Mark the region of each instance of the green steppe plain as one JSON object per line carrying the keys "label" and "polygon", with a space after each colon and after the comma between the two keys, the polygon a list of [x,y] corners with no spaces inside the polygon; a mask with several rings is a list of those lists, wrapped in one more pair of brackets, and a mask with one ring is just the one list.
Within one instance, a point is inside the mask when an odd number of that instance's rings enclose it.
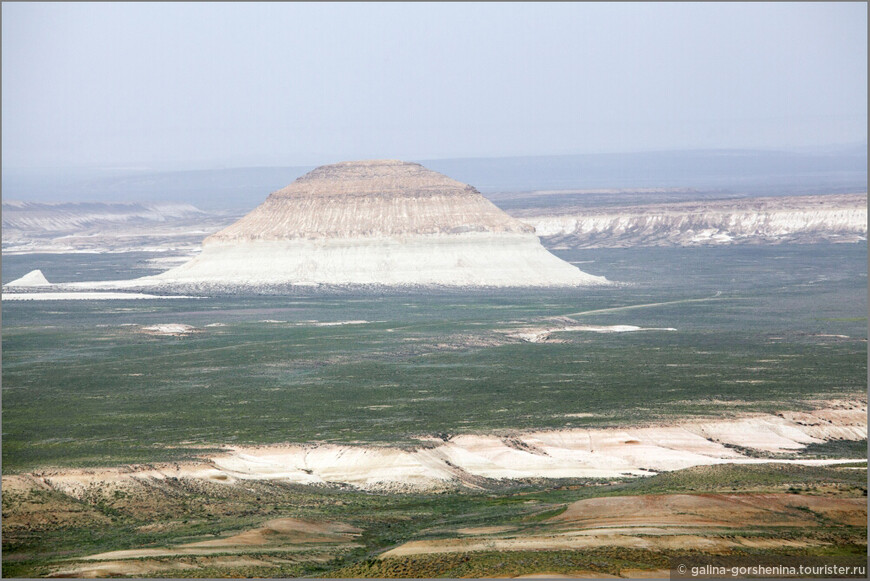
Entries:
{"label": "green steppe plain", "polygon": [[[298,291],[289,296],[219,296],[178,300],[3,302],[3,475],[52,467],[112,465],[188,458],[221,445],[291,442],[370,442],[414,446],[416,436],[661,422],[691,416],[726,417],[749,412],[801,408],[821,399],[858,397],[866,391],[867,364],[867,244],[607,249],[555,252],[582,269],[623,284],[594,289],[426,292]],[[832,442],[811,447],[809,456],[855,457],[852,467],[807,467],[782,465],[698,467],[641,479],[502,482],[487,490],[432,494],[381,494],[262,481],[236,487],[180,479],[109,494],[96,489],[77,499],[51,489],[3,494],[3,577],[41,576],[83,563],[75,559],[105,551],[172,546],[233,535],[285,517],[344,522],[363,530],[353,546],[287,547],[286,552],[215,555],[131,559],[137,576],[398,577],[479,576],[667,569],[672,558],[699,558],[707,553],[694,547],[662,551],[613,547],[576,551],[526,551],[435,554],[379,559],[379,553],[408,541],[453,538],[464,527],[512,526],[529,535],[553,529],[549,520],[575,501],[596,497],[657,494],[786,494],[850,498],[866,496],[866,443]],[[816,525],[792,529],[747,525],[746,530],[707,531],[708,539],[776,540],[776,548],[732,550],[731,556],[843,558],[866,563],[866,528],[845,526],[810,513]],[[4,283],[39,267],[52,282],[149,275],[144,260],[158,255],[4,256]],[[678,330],[622,333],[555,333],[551,342],[522,344],[503,331],[559,325],[552,318],[567,315],[582,324],[672,327]],[[193,325],[197,332],[181,337],[149,335],[141,327],[169,323]],[[312,322],[369,321],[358,325],[318,326]]]}
{"label": "green steppe plain", "polygon": [[[866,243],[678,249],[644,248],[560,252],[579,267],[624,285],[593,289],[480,291],[296,293],[292,296],[221,296],[174,300],[5,302],[3,308],[3,471],[7,473],[49,466],[106,465],[180,458],[218,445],[290,442],[378,442],[411,445],[416,436],[627,424],[799,407],[807,400],[849,396],[865,392],[867,372]],[[94,278],[142,273],[143,255],[128,256],[126,273],[122,255],[39,255],[4,259],[4,280],[40,266],[51,281],[72,280],[87,263]],[[565,314],[584,324],[678,329],[607,334],[580,332],[554,334],[562,342],[526,343],[506,337],[511,330],[559,325],[550,319]],[[170,323],[193,325],[197,332],[178,337],[143,333],[143,326]],[[366,324],[319,326],[311,322],[360,321]],[[111,264],[101,274],[100,258]]]}

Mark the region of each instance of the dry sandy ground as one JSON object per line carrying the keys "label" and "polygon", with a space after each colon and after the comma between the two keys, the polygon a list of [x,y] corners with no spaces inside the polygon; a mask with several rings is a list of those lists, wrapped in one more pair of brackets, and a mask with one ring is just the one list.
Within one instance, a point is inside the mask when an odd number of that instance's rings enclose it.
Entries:
{"label": "dry sandy ground", "polygon": [[[819,541],[754,533],[828,526],[864,526],[867,518],[866,499],[776,493],[772,494],[682,494],[603,497],[576,501],[560,514],[540,523],[456,529],[456,538],[407,542],[380,555],[381,560],[425,554],[484,551],[576,550],[600,547],[620,547],[651,550],[698,549],[713,553],[726,552],[734,548],[752,549],[799,548],[817,545]],[[164,548],[115,551],[87,556],[56,570],[52,576],[99,577],[119,575],[169,574],[203,566],[220,567],[274,567],[277,561],[327,559],[330,552],[360,546],[354,542],[362,530],[341,522],[283,518],[268,521],[259,527],[218,538]],[[592,578],[606,576],[592,571],[576,571],[571,574],[540,572],[522,577]],[[624,570],[621,577],[656,577],[661,571]]]}
{"label": "dry sandy ground", "polygon": [[[218,556],[196,557],[188,561],[143,559],[127,560],[102,561],[91,563],[80,563],[60,568],[47,577],[101,578],[123,576],[138,577],[159,575],[164,578],[171,577],[175,573],[203,568],[246,568],[257,567],[273,568],[283,564],[297,561],[301,559],[251,557],[240,555]],[[327,561],[329,557],[314,556],[304,559],[310,561]]]}
{"label": "dry sandy ground", "polygon": [[574,502],[562,513],[545,521],[545,528],[524,534],[516,531],[479,531],[476,536],[464,535],[458,538],[408,542],[379,556],[383,559],[421,554],[482,551],[552,550],[574,550],[608,546],[655,550],[696,548],[710,552],[726,551],[734,547],[751,548],[802,547],[810,543],[799,539],[752,537],[736,535],[714,536],[730,530],[764,530],[768,527],[814,528],[822,521],[829,525],[864,526],[868,520],[865,498],[839,498],[790,494],[749,494],[733,495],[711,494],[673,494],[592,498]]}
{"label": "dry sandy ground", "polygon": [[[140,576],[157,574],[170,575],[175,572],[205,567],[236,568],[263,567],[275,567],[280,563],[304,560],[327,560],[331,558],[330,551],[340,551],[359,546],[354,540],[363,531],[344,523],[332,521],[311,521],[289,518],[269,520],[262,526],[225,537],[161,548],[115,551],[93,555],[79,559],[77,563],[57,569],[51,577],[79,577],[92,578],[124,575]],[[174,558],[182,557],[186,560],[166,560],[167,557]],[[246,556],[245,553],[256,553],[257,557]]]}
{"label": "dry sandy ground", "polygon": [[701,531],[697,534],[676,534],[672,531],[661,531],[656,535],[645,529],[638,534],[616,532],[605,534],[567,536],[551,535],[520,536],[512,538],[444,539],[429,541],[412,541],[382,554],[380,558],[404,557],[412,555],[486,551],[491,552],[557,550],[585,550],[602,547],[614,547],[651,550],[655,551],[668,550],[695,549],[713,553],[724,552],[736,547],[768,548],[787,547],[797,548],[811,546],[810,542],[772,538],[764,541],[753,539],[748,543],[739,537],[734,539],[706,536],[707,531]]}
{"label": "dry sandy ground", "polygon": [[511,578],[522,579],[626,579],[668,579],[670,576],[670,570],[651,570],[627,569],[620,571],[620,576],[593,571],[576,571],[570,574],[554,572],[543,572],[516,576]]}
{"label": "dry sandy ground", "polygon": [[551,523],[575,529],[579,526],[584,529],[609,529],[615,527],[699,526],[710,527],[778,526],[789,527],[811,526],[817,523],[816,514],[831,521],[854,526],[866,525],[866,501],[862,498],[847,498],[785,494],[747,494],[733,495],[711,494],[671,494],[593,498],[575,502],[563,513],[550,519]]}
{"label": "dry sandy ground", "polygon": [[203,541],[183,544],[164,549],[144,549],[115,551],[93,555],[81,559],[99,561],[121,559],[133,559],[145,557],[171,557],[187,555],[205,555],[221,553],[230,553],[286,551],[300,545],[321,544],[337,544],[347,546],[359,546],[351,542],[362,530],[340,522],[324,521],[318,522],[289,518],[269,520],[261,527],[248,530],[226,537]]}
{"label": "dry sandy ground", "polygon": [[366,490],[432,490],[463,486],[473,488],[484,487],[489,479],[554,478],[613,478],[650,475],[694,466],[733,463],[746,464],[784,462],[812,465],[841,463],[855,460],[811,459],[774,460],[746,457],[729,445],[771,453],[798,452],[806,445],[836,439],[863,440],[867,432],[867,401],[832,401],[822,408],[809,412],[784,412],[777,414],[754,414],[733,419],[684,421],[666,425],[624,428],[580,429],[529,432],[508,437],[496,435],[456,435],[445,441],[428,437],[420,448],[409,450],[386,446],[319,444],[294,444],[253,447],[226,447],[223,453],[196,462],[115,468],[50,470],[37,473],[3,476],[3,486],[8,489],[40,487],[57,489],[78,498],[92,485],[119,487],[153,479],[190,478],[230,484],[247,480],[278,480],[307,484],[343,484]]}

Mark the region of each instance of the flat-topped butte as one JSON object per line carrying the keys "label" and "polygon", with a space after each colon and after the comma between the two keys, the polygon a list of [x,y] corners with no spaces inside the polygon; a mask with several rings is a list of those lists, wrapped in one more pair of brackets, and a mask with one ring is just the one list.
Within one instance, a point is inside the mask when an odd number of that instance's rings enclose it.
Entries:
{"label": "flat-topped butte", "polygon": [[202,254],[181,266],[152,278],[162,283],[243,286],[295,284],[413,286],[516,287],[578,286],[604,283],[606,279],[589,275],[546,251],[534,233],[533,228],[504,213],[474,188],[414,163],[391,160],[345,162],[319,167],[269,196],[264,203],[233,224],[205,239]]}

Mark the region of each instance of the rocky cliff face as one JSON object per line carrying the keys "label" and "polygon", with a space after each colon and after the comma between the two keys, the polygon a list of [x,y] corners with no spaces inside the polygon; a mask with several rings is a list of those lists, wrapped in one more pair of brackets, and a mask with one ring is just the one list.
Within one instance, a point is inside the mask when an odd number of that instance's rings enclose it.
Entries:
{"label": "rocky cliff face", "polygon": [[289,283],[480,286],[559,286],[603,283],[604,279],[586,274],[544,250],[531,227],[506,214],[471,187],[416,164],[390,160],[339,163],[317,168],[283,189],[272,193],[263,204],[235,223],[205,239],[201,256],[158,277],[164,281],[196,283],[257,285]]}
{"label": "rocky cliff face", "polygon": [[2,248],[4,254],[51,252],[137,251],[162,246],[166,247],[196,249],[201,243],[203,236],[211,233],[227,223],[226,217],[203,212],[188,204],[168,204],[81,202],[49,203],[4,201],[2,205]]}
{"label": "rocky cliff face", "polygon": [[566,209],[551,213],[531,210],[516,212],[515,216],[530,226],[552,247],[688,246],[712,244],[840,241],[849,242],[867,240],[867,194],[835,195],[778,197],[598,208],[575,210]]}

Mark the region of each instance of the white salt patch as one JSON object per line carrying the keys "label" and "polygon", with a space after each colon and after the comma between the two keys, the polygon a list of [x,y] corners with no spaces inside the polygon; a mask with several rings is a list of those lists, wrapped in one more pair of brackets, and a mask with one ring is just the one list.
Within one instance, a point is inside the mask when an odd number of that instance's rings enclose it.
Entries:
{"label": "white salt patch", "polygon": [[142,330],[151,332],[155,334],[168,334],[172,335],[181,334],[186,334],[194,332],[195,328],[189,325],[175,323],[177,324],[162,324],[143,327]]}
{"label": "white salt patch", "polygon": [[553,331],[585,332],[608,333],[615,333],[641,331],[675,331],[678,329],[672,328],[644,328],[636,326],[628,325],[596,326],[594,325],[583,325],[581,326],[571,326],[560,329],[556,329]]}
{"label": "white salt patch", "polygon": [[583,332],[606,333],[616,333],[646,331],[677,331],[677,328],[646,328],[630,325],[614,325],[608,326],[586,325],[580,325],[578,326],[570,326],[547,328],[541,328],[525,329],[519,332],[509,334],[508,336],[514,338],[519,339],[526,342],[535,343],[547,340],[553,332]]}
{"label": "white salt patch", "polygon": [[135,299],[173,299],[198,298],[189,296],[165,296],[136,293],[112,292],[36,292],[32,293],[2,293],[2,301],[17,301],[58,300],[112,300]]}

